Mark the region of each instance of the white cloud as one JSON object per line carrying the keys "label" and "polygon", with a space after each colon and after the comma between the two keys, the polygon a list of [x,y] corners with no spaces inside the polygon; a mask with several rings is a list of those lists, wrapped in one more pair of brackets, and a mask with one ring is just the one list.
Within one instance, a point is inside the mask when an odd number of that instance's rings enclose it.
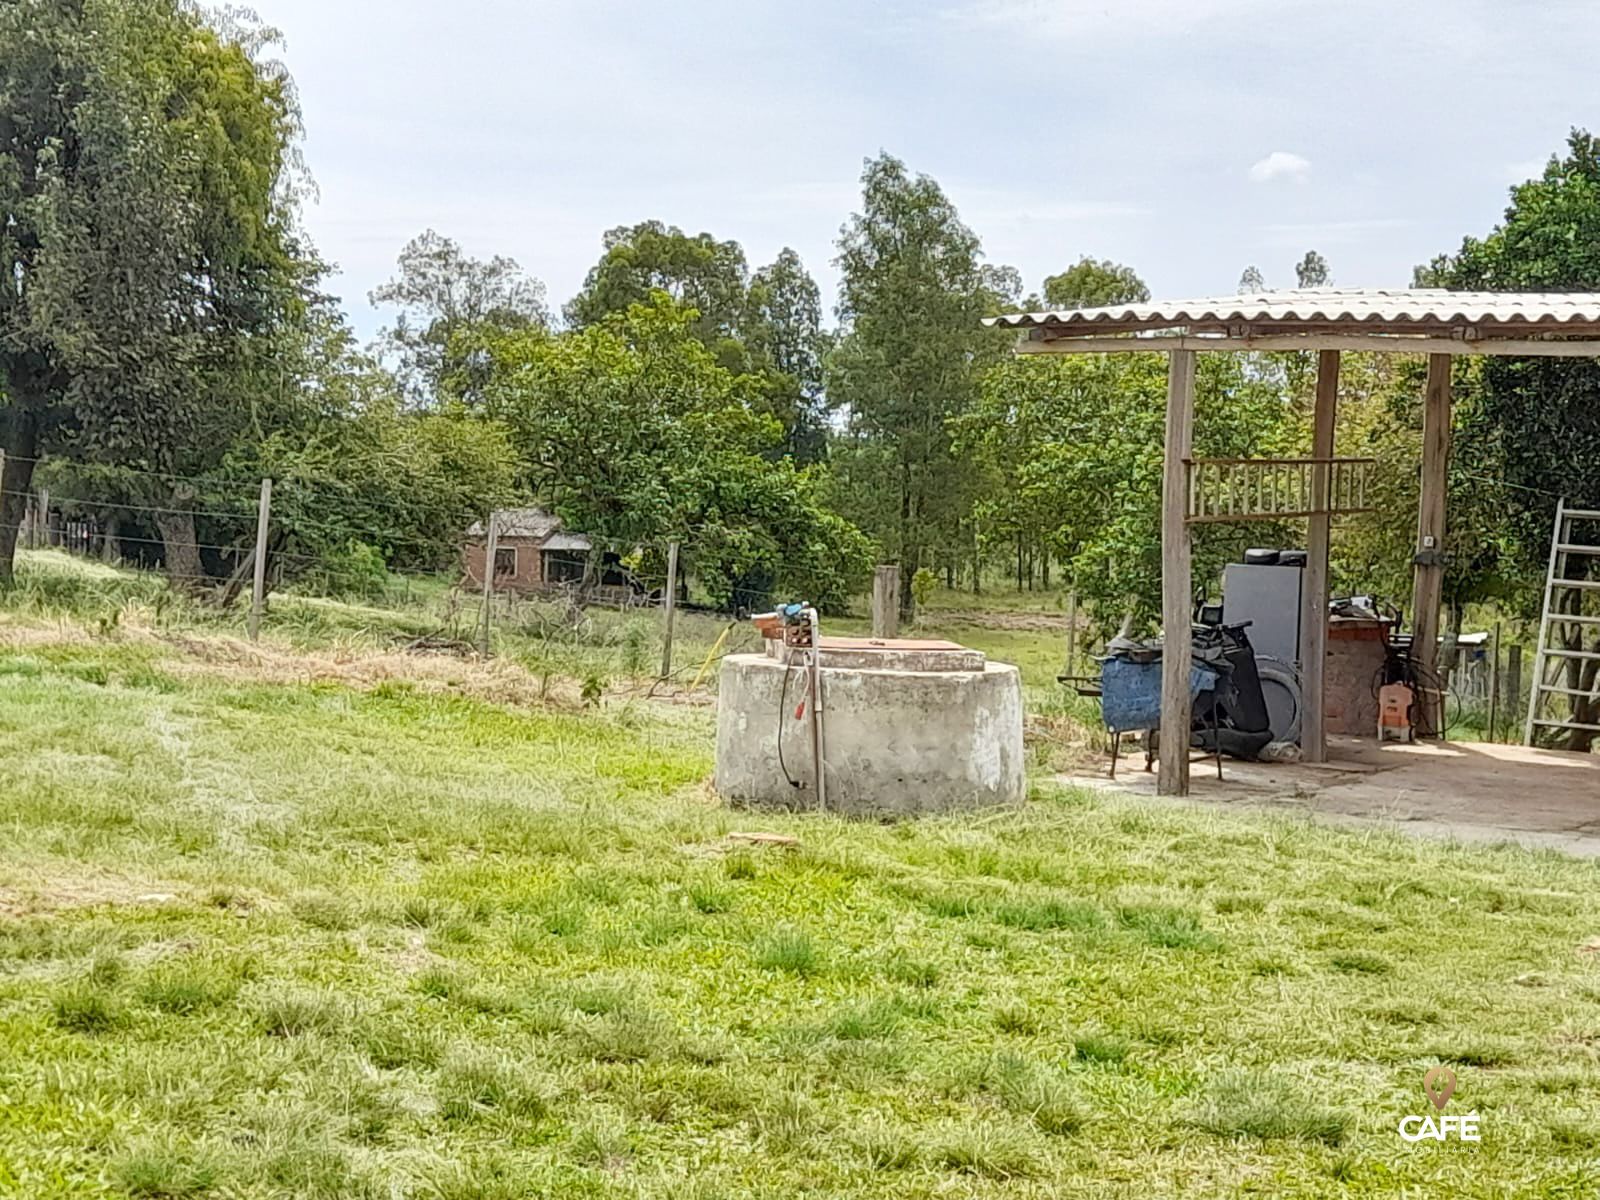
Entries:
{"label": "white cloud", "polygon": [[1263,183],[1286,177],[1300,183],[1308,177],[1312,163],[1303,156],[1287,151],[1275,150],[1253,164],[1248,171],[1251,182]]}

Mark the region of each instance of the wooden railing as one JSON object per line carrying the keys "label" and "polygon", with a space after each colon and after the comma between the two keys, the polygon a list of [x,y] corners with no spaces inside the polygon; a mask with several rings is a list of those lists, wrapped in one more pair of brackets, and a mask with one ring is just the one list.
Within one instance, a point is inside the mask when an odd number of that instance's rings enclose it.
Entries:
{"label": "wooden railing", "polygon": [[1368,484],[1374,460],[1365,458],[1297,459],[1187,459],[1188,521],[1197,523],[1304,518],[1323,513],[1344,514],[1368,511]]}

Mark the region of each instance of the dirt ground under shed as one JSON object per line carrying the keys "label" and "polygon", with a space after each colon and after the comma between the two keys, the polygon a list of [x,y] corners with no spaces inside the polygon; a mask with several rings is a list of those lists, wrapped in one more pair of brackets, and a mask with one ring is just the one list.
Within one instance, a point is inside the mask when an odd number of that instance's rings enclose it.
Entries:
{"label": "dirt ground under shed", "polygon": [[[1296,810],[1336,823],[1381,822],[1408,833],[1549,847],[1580,855],[1600,857],[1600,755],[1540,750],[1498,744],[1463,742],[1380,745],[1371,739],[1332,738],[1326,765],[1225,762],[1220,782],[1212,759],[1193,761],[1189,803]],[[1065,782],[1124,794],[1155,797],[1155,774],[1144,772],[1142,751],[1136,748],[1119,762],[1116,780],[1108,779],[1106,766],[1087,767],[1061,777]]]}

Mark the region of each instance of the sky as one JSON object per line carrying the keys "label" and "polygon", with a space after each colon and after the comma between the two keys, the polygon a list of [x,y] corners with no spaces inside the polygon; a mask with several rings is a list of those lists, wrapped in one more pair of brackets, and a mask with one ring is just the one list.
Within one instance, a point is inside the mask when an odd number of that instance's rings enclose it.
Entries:
{"label": "sky", "polygon": [[1414,266],[1494,226],[1512,183],[1537,173],[1573,127],[1600,128],[1600,5],[1593,0],[1193,0],[682,0],[675,4],[588,0],[254,0],[257,14],[284,35],[277,52],[297,83],[306,129],[304,155],[317,189],[303,220],[320,252],[339,268],[331,283],[364,336],[386,319],[366,301],[410,237],[432,227],[477,257],[508,254],[545,285],[557,309],[579,288],[608,228],[652,218],[743,244],[753,269],[791,245],[818,279],[830,310],[837,290],[834,241],[858,200],[862,160],[886,150],[939,181],[994,262],[1017,266],[1029,290],[1085,254],[1133,265],[1159,299],[1232,293],[1245,266],[1258,265],[1270,286],[1292,286],[1295,262],[1310,248],[1324,254],[1337,286],[1406,286]]}

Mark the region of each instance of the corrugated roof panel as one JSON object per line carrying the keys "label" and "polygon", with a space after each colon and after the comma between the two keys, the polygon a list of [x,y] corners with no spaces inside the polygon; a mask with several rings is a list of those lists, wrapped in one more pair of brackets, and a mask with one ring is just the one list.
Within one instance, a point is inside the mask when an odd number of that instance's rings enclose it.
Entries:
{"label": "corrugated roof panel", "polygon": [[1441,289],[1305,289],[1082,309],[1005,315],[986,321],[988,325],[1014,328],[1061,327],[1114,330],[1120,326],[1147,328],[1248,323],[1343,325],[1371,328],[1389,323],[1492,326],[1497,324],[1562,326],[1600,324],[1600,293],[1505,293],[1452,291]]}
{"label": "corrugated roof panel", "polygon": [[[499,510],[496,515],[497,519],[498,536],[542,540],[559,529],[562,523],[558,517],[539,507]],[[485,533],[484,523],[478,520],[467,531],[468,537],[482,537]]]}

